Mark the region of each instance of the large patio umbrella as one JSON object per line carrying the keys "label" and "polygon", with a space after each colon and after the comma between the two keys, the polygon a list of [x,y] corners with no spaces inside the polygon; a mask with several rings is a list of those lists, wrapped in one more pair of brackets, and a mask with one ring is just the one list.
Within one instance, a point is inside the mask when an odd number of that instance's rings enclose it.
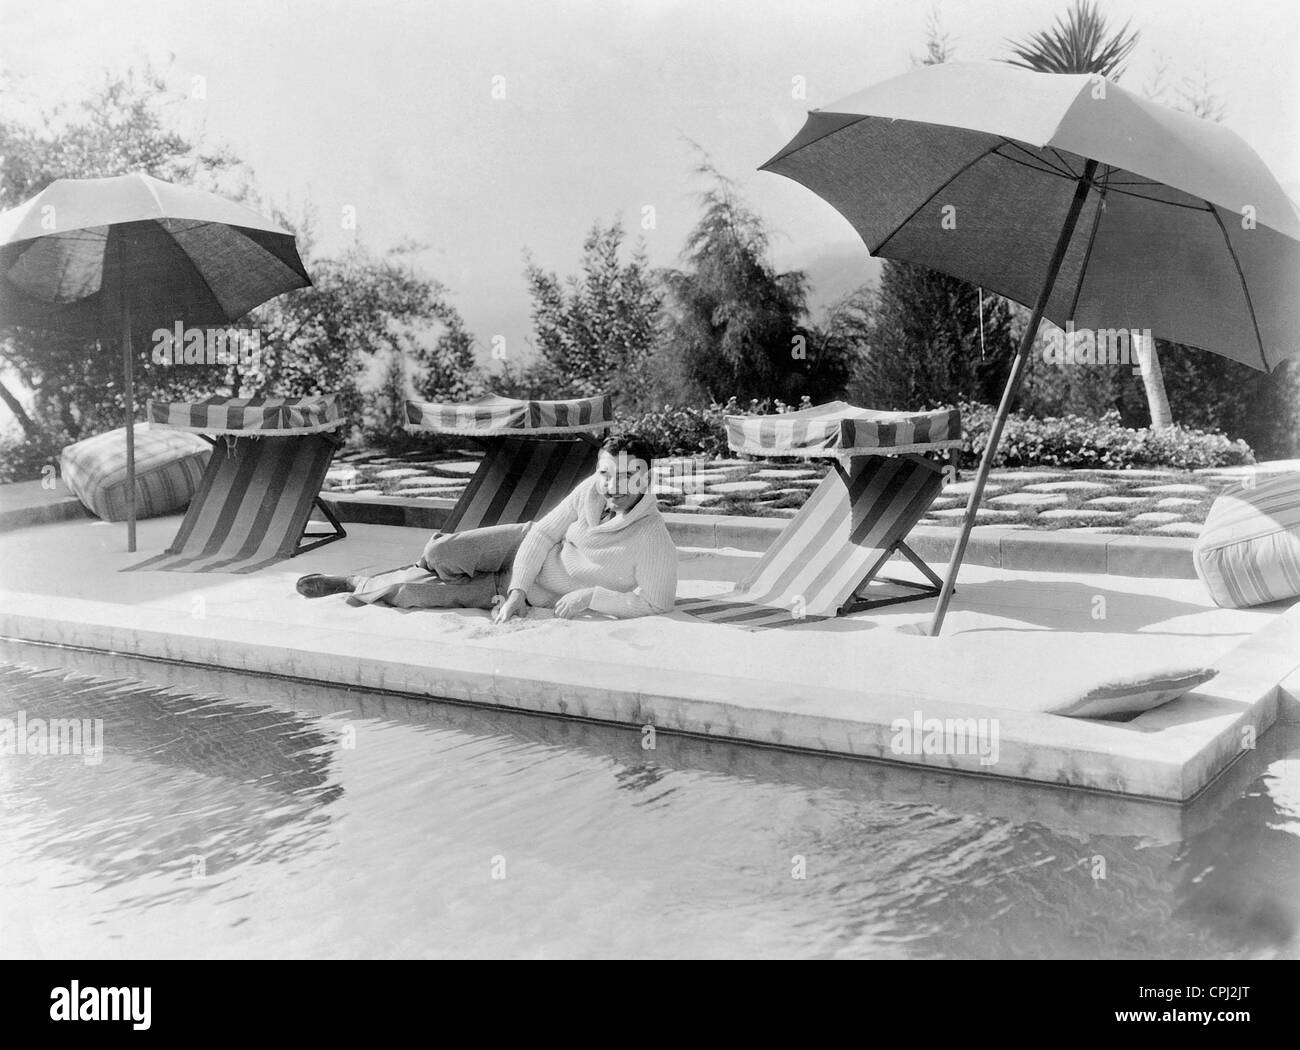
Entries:
{"label": "large patio umbrella", "polygon": [[1041,318],[1090,330],[1136,329],[1270,371],[1300,346],[1300,216],[1261,159],[1229,128],[1162,106],[1094,76],[1038,73],[995,62],[922,66],[809,114],[803,129],[763,168],[789,177],[821,196],[854,225],[872,254],[932,267],[1033,307],[985,448],[930,630],[935,635],[941,627],[1008,412],[1019,387]]}
{"label": "large patio umbrella", "polygon": [[133,339],[161,328],[201,328],[230,324],[256,306],[281,293],[312,284],[296,249],[293,235],[251,209],[211,193],[171,184],[142,173],[107,178],[56,180],[29,201],[0,214],[0,324],[49,329],[119,345],[123,364],[128,478],[128,551],[135,551]]}

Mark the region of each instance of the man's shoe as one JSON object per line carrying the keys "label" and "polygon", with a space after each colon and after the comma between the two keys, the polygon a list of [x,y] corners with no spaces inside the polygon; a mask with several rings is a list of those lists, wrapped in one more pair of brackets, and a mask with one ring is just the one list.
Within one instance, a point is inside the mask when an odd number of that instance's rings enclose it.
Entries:
{"label": "man's shoe", "polygon": [[296,588],[299,593],[308,598],[315,598],[353,591],[350,577],[318,574],[310,574],[302,577],[297,581]]}

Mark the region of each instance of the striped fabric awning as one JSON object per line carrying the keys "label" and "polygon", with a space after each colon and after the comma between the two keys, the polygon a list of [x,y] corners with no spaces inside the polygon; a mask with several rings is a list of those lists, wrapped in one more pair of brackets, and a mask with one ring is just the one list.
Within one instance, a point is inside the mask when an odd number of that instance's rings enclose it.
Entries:
{"label": "striped fabric awning", "polygon": [[253,398],[213,397],[190,403],[148,401],[148,418],[151,426],[209,434],[230,434],[247,436],[270,435],[282,436],[324,432],[340,427],[344,424],[335,393],[308,397],[275,397]]}
{"label": "striped fabric awning", "polygon": [[612,398],[608,395],[565,400],[522,400],[491,395],[476,400],[460,403],[438,403],[406,400],[406,430],[411,431],[470,435],[478,437],[501,436],[537,436],[600,432],[613,424]]}
{"label": "striped fabric awning", "polygon": [[760,416],[725,416],[729,448],[736,452],[767,457],[797,457],[801,458],[888,455],[931,451],[961,446],[962,438],[959,410],[955,409],[915,412],[880,411],[860,408],[840,400],[794,412]]}

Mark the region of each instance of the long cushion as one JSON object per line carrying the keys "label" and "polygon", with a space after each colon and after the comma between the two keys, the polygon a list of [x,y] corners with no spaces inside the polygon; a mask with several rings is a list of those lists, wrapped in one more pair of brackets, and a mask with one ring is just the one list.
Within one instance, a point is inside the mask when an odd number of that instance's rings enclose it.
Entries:
{"label": "long cushion", "polygon": [[1151,671],[1133,674],[1119,673],[1065,696],[1049,697],[1040,709],[1045,713],[1080,718],[1112,718],[1135,715],[1173,701],[1215,677],[1217,671],[1210,668],[1188,668]]}
{"label": "long cushion", "polygon": [[1239,608],[1300,596],[1300,473],[1285,473],[1226,491],[1213,504],[1194,548],[1194,567],[1215,602],[1221,606]]}
{"label": "long cushion", "polygon": [[[210,445],[195,434],[152,430],[141,424],[135,424],[136,516],[141,519],[180,511],[186,507],[197,488],[210,455]],[[90,511],[106,521],[123,521],[127,516],[126,433],[124,427],[66,446],[61,453],[61,471],[65,483]]]}

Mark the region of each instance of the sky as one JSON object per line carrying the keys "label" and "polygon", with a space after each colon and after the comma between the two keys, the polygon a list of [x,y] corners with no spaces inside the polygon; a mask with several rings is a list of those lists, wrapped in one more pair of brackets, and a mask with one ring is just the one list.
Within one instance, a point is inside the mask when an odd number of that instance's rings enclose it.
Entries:
{"label": "sky", "polygon": [[[770,227],[774,265],[810,273],[815,310],[874,277],[877,267],[845,220],[805,189],[779,176],[755,170],[800,129],[806,112],[905,70],[923,53],[930,5],[916,0],[474,0],[186,0],[0,0],[0,70],[12,104],[34,110],[84,96],[104,76],[150,60],[182,97],[173,109],[179,122],[230,148],[249,165],[262,196],[293,212],[308,202],[317,210],[319,249],[341,251],[356,237],[379,252],[411,238],[425,246],[413,259],[420,270],[442,282],[482,347],[503,336],[508,354],[527,353],[529,299],[523,273],[526,248],[545,269],[572,273],[591,223],[621,215],[630,234],[643,239],[652,266],[674,265],[699,210],[698,144]],[[1115,28],[1129,20],[1142,34],[1122,83],[1140,89],[1164,62],[1171,80],[1206,77],[1225,105],[1225,121],[1253,146],[1293,196],[1300,199],[1300,4],[1288,0],[1100,0]],[[1067,0],[942,0],[933,6],[958,60],[1006,57],[1006,42],[1048,27],[1067,7]]]}

